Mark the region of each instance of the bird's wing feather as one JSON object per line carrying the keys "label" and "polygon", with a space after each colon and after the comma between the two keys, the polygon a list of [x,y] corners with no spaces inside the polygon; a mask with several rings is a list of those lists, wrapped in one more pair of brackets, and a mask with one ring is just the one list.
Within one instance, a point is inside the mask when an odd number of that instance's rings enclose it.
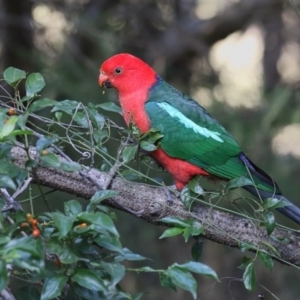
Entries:
{"label": "bird's wing feather", "polygon": [[217,176],[229,179],[246,175],[247,171],[245,166],[239,158],[241,151],[240,147],[233,137],[194,100],[186,96],[164,82],[159,85],[160,86],[152,88],[149,94],[149,98],[145,105],[145,108],[151,123],[151,127],[159,129],[164,136],[160,143],[162,149],[170,156],[182,159],[202,168]]}

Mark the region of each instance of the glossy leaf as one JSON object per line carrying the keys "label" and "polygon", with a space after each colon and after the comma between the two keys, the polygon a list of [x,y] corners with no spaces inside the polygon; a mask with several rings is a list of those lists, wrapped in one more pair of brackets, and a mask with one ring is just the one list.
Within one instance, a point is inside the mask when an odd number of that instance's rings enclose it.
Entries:
{"label": "glossy leaf", "polygon": [[138,145],[129,145],[131,146],[126,146],[122,152],[122,158],[124,162],[128,162],[134,159],[138,150]]}
{"label": "glossy leaf", "polygon": [[94,271],[86,269],[75,269],[74,275],[71,277],[71,281],[76,283],[83,287],[87,287],[92,290],[99,291],[103,291],[107,290],[106,286],[104,285],[102,280]]}
{"label": "glossy leaf", "polygon": [[48,98],[45,98],[34,101],[31,105],[30,105],[27,111],[30,113],[33,112],[35,112],[50,106],[54,106],[57,102],[58,101],[54,100]]}
{"label": "glossy leaf", "polygon": [[99,190],[101,191],[97,191],[93,196],[90,201],[95,204],[99,204],[100,203],[104,200],[106,199],[115,197],[118,193],[117,191],[109,190]]}
{"label": "glossy leaf", "polygon": [[181,228],[173,227],[175,228],[170,228],[164,231],[162,235],[158,238],[161,239],[174,236],[181,234],[183,231],[183,229]]}
{"label": "glossy leaf", "polygon": [[245,186],[249,185],[253,185],[252,181],[249,179],[245,177],[241,177],[239,178],[235,178],[229,181],[226,186],[226,190],[230,190]]}
{"label": "glossy leaf", "polygon": [[72,115],[74,110],[77,108],[80,103],[76,101],[70,100],[62,100],[64,101],[60,101],[52,108],[51,112],[62,111],[70,115]]}
{"label": "glossy leaf", "polygon": [[40,160],[43,162],[43,166],[46,167],[60,168],[60,162],[57,156],[53,153],[47,153],[47,154],[40,156]]}
{"label": "glossy leaf", "polygon": [[141,260],[145,260],[146,258],[138,254],[136,254],[132,252],[127,248],[123,248],[123,254],[122,256],[120,255],[116,257],[115,256],[115,261],[119,261],[118,262],[125,260],[136,261]]}
{"label": "glossy leaf", "polygon": [[219,281],[218,277],[216,273],[213,269],[206,265],[199,262],[196,262],[190,261],[184,264],[174,264],[176,267],[188,270],[188,271],[203,275],[205,276]]}
{"label": "glossy leaf", "polygon": [[78,171],[82,169],[82,166],[79,164],[75,162],[69,161],[60,161],[60,164],[59,169],[63,171],[70,172],[74,172]]}
{"label": "glossy leaf", "polygon": [[73,224],[76,218],[75,216],[66,216],[63,214],[59,212],[54,212],[53,214],[52,212],[52,217],[55,224],[55,227],[58,229],[59,233],[59,238],[66,237],[71,230],[73,226]]}
{"label": "glossy leaf", "polygon": [[141,149],[146,150],[144,151],[150,152],[158,149],[158,146],[157,146],[150,142],[146,141],[141,141],[140,145]]}
{"label": "glossy leaf", "polygon": [[101,212],[91,213],[86,212],[82,212],[82,213],[78,215],[77,219],[85,222],[94,224],[99,226],[103,228],[114,235],[118,237],[119,237],[119,235],[117,231],[111,218],[105,214]]}
{"label": "glossy leaf", "polygon": [[80,213],[82,212],[82,208],[80,204],[77,200],[71,200],[69,201],[64,203],[64,211],[67,217],[68,216],[76,216]]}
{"label": "glossy leaf", "polygon": [[239,242],[239,247],[241,251],[241,252],[245,252],[249,250],[250,249],[254,248],[254,244],[253,243],[249,243]]}
{"label": "glossy leaf", "polygon": [[21,80],[26,78],[26,74],[25,71],[13,67],[9,67],[3,72],[4,80],[10,85],[15,88],[19,83]]}
{"label": "glossy leaf", "polygon": [[197,284],[195,279],[194,278],[190,273],[190,272],[185,269],[180,268],[176,266],[172,266],[170,267],[169,267],[166,273],[170,278],[173,284],[179,287],[188,291],[192,294],[193,298],[196,299],[197,297],[196,291],[197,289]]}
{"label": "glossy leaf", "polygon": [[31,73],[27,78],[25,83],[26,95],[27,96],[32,97],[43,89],[45,85],[45,82],[43,76],[39,73]]}
{"label": "glossy leaf", "polygon": [[10,135],[10,134],[15,128],[18,118],[17,116],[11,116],[4,125],[1,129],[0,134],[0,138],[6,137],[6,136]]}
{"label": "glossy leaf", "polygon": [[47,277],[44,283],[41,295],[41,300],[50,300],[57,297],[61,295],[63,289],[68,279],[65,275],[59,274],[57,274],[51,277]]}
{"label": "glossy leaf", "polygon": [[264,210],[272,210],[283,207],[290,205],[292,204],[290,203],[288,203],[283,200],[280,200],[276,198],[268,198],[263,201],[263,206]]}
{"label": "glossy leaf", "polygon": [[100,246],[111,251],[114,251],[120,253],[121,255],[125,254],[123,252],[122,246],[120,242],[117,238],[109,236],[101,235],[95,238],[94,237],[94,242]]}
{"label": "glossy leaf", "polygon": [[160,220],[160,221],[164,223],[170,224],[178,227],[184,228],[189,226],[189,224],[183,220],[178,218],[170,217],[165,217]]}
{"label": "glossy leaf", "polygon": [[264,252],[260,251],[258,252],[258,256],[262,264],[267,268],[271,270],[272,270],[274,263],[272,257],[268,254]]}
{"label": "glossy leaf", "polygon": [[240,266],[237,267],[240,269],[245,269],[253,260],[252,258],[244,256],[242,259],[242,262]]}
{"label": "glossy leaf", "polygon": [[204,245],[204,242],[200,241],[196,241],[192,247],[191,250],[191,254],[194,260],[197,261],[199,260],[202,254]]}
{"label": "glossy leaf", "polygon": [[162,286],[169,288],[175,291],[176,291],[176,286],[172,281],[169,275],[165,273],[160,273],[159,275],[160,281]]}
{"label": "glossy leaf", "polygon": [[47,136],[43,136],[39,138],[36,143],[36,149],[37,153],[39,153],[40,154],[42,150],[46,149],[47,148],[51,145],[53,144],[53,142],[52,138],[46,137]]}
{"label": "glossy leaf", "polygon": [[16,190],[16,186],[14,182],[11,178],[11,177],[5,174],[0,174],[0,187],[5,188],[10,188],[14,190]]}
{"label": "glossy leaf", "polygon": [[270,235],[274,230],[276,225],[275,220],[274,214],[270,212],[266,212],[268,213],[264,213],[263,218],[264,216],[264,224],[266,228],[268,235]]}
{"label": "glossy leaf", "polygon": [[251,291],[255,288],[256,282],[256,275],[253,262],[249,264],[248,265],[245,270],[243,275],[243,279],[244,285],[247,290]]}
{"label": "glossy leaf", "polygon": [[54,254],[57,255],[61,263],[66,264],[71,264],[77,262],[79,258],[73,249],[69,247],[64,246],[57,238],[51,238],[51,239],[46,245],[49,252]]}
{"label": "glossy leaf", "polygon": [[117,262],[107,263],[103,261],[101,263],[101,267],[104,268],[107,273],[110,274],[111,278],[112,284],[115,285],[120,282],[125,275],[125,267]]}
{"label": "glossy leaf", "polygon": [[95,105],[97,106],[95,107],[99,107],[106,111],[114,112],[118,113],[122,115],[122,111],[121,108],[114,103],[112,102],[106,102],[104,103]]}

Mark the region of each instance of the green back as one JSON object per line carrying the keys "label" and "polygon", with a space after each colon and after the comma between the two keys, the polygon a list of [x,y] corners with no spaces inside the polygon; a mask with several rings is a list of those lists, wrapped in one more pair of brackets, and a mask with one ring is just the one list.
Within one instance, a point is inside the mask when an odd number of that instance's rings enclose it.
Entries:
{"label": "green back", "polygon": [[267,191],[274,191],[274,183],[265,173],[257,174],[260,170],[253,165],[243,154],[239,145],[235,139],[228,133],[224,127],[220,124],[201,106],[195,101],[174,88],[158,77],[157,83],[150,90],[148,100],[144,106],[151,122],[151,127],[159,129],[163,135],[163,137],[160,142],[161,147],[169,156],[179,158],[199,167],[220,178],[229,179],[238,178],[244,176],[249,177],[247,167],[250,169],[254,181],[257,187]]}

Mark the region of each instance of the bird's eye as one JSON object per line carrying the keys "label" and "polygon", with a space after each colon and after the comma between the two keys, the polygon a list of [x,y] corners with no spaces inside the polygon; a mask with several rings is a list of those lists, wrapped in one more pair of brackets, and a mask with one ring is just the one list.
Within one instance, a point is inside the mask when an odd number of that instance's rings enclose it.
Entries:
{"label": "bird's eye", "polygon": [[118,75],[122,73],[123,71],[124,70],[120,67],[117,67],[114,71],[114,73]]}

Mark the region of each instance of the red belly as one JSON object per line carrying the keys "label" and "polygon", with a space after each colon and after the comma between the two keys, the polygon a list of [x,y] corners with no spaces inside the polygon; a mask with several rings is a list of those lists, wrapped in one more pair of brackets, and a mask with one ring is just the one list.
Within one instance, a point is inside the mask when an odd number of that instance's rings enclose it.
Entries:
{"label": "red belly", "polygon": [[197,175],[205,176],[209,176],[210,174],[204,170],[198,167],[180,159],[170,157],[162,149],[158,149],[150,154],[174,177],[176,188],[181,191],[185,185],[191,180],[191,178]]}

